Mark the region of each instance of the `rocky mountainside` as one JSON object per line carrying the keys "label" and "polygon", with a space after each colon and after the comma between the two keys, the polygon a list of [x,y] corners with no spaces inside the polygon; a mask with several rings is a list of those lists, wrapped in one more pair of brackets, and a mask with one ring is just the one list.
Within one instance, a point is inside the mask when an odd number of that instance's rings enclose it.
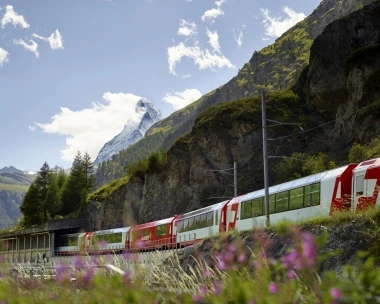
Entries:
{"label": "rocky mountainside", "polygon": [[124,127],[123,131],[108,142],[103,146],[94,162],[95,165],[97,165],[104,161],[106,161],[112,157],[112,155],[116,154],[122,150],[126,149],[144,137],[146,131],[158,121],[162,119],[161,113],[150,101],[142,97],[136,104],[135,111],[139,118],[137,126],[134,122],[128,122]]}
{"label": "rocky mountainside", "polygon": [[103,168],[97,172],[98,185],[102,185],[114,179],[121,177],[124,172],[123,168],[131,162],[135,162],[160,149],[168,150],[178,138],[191,130],[198,115],[211,106],[223,102],[230,102],[245,97],[258,95],[259,90],[263,88],[268,92],[286,89],[293,85],[297,80],[301,72],[309,63],[310,48],[314,40],[324,29],[329,23],[359,9],[373,1],[374,0],[347,0],[343,1],[333,0],[323,0],[310,16],[287,31],[272,44],[259,51],[255,51],[249,62],[242,67],[237,75],[224,85],[203,96],[198,100],[157,123],[147,131],[145,137],[133,146],[114,156],[112,162],[105,164]]}
{"label": "rocky mountainside", "polygon": [[30,174],[26,174],[21,170],[19,170],[11,166],[0,169],[0,229],[4,229],[10,225],[16,220],[20,218],[21,214],[19,207],[21,204],[26,192],[31,184],[35,177],[35,176]]}
{"label": "rocky mountainside", "polygon": [[[267,114],[269,118],[285,122],[300,121],[306,131],[292,137],[285,136],[297,132],[293,126],[282,126],[268,129],[268,138],[281,138],[269,143],[269,155],[290,155],[294,152],[327,152],[334,156],[337,161],[344,163],[347,159],[348,150],[354,142],[367,143],[379,134],[379,104],[380,88],[378,84],[380,69],[380,0],[375,2],[348,16],[335,21],[326,27],[322,34],[316,38],[311,48],[309,65],[305,67],[292,90],[284,91],[267,95]],[[143,176],[134,176],[130,181],[103,200],[90,202],[88,215],[93,229],[101,229],[129,225],[133,222],[146,222],[167,217],[196,209],[214,203],[207,199],[214,196],[233,196],[232,178],[216,172],[212,173],[206,169],[223,169],[230,168],[235,160],[238,164],[238,192],[242,193],[262,188],[262,138],[260,97],[249,97],[232,102],[220,104],[210,108],[199,115],[191,132],[181,138],[168,150],[166,167],[159,173],[147,173]],[[271,163],[270,182],[274,179],[273,163]]]}

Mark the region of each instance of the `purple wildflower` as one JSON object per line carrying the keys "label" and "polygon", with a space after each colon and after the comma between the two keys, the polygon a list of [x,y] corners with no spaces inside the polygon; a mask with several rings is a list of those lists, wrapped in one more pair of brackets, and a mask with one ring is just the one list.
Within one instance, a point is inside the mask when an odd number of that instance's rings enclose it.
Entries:
{"label": "purple wildflower", "polygon": [[278,293],[278,289],[279,290],[277,285],[275,283],[271,282],[268,287],[270,293],[274,294]]}
{"label": "purple wildflower", "polygon": [[211,273],[208,268],[206,268],[203,274],[205,275],[203,276],[207,278],[211,276]]}
{"label": "purple wildflower", "polygon": [[316,259],[317,255],[317,247],[314,241],[314,237],[309,233],[304,233],[302,237],[303,237],[303,241],[302,245],[303,255],[306,260],[309,267],[313,267],[315,264]]}
{"label": "purple wildflower", "polygon": [[244,263],[247,259],[245,253],[241,253],[238,257],[238,259],[237,259],[239,263]]}
{"label": "purple wildflower", "polygon": [[84,266],[84,262],[82,257],[80,256],[74,256],[73,263],[74,267],[78,269],[83,268]]}
{"label": "purple wildflower", "polygon": [[222,285],[220,281],[218,280],[214,280],[213,283],[214,293],[213,291],[214,295],[216,295],[220,294]]}
{"label": "purple wildflower", "polygon": [[295,279],[296,278],[296,274],[293,270],[289,270],[287,273],[287,277],[290,279]]}
{"label": "purple wildflower", "polygon": [[339,299],[343,296],[342,295],[341,291],[337,288],[331,288],[330,291],[330,293],[333,299]]}

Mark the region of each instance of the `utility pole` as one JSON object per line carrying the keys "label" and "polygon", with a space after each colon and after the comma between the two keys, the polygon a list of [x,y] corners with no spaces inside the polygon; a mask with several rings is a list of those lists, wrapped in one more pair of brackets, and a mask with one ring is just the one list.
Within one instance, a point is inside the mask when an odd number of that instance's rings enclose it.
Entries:
{"label": "utility pole", "polygon": [[262,122],[263,144],[263,153],[264,175],[264,182],[265,194],[264,201],[265,205],[266,225],[268,228],[270,225],[270,219],[269,198],[269,184],[268,161],[267,140],[267,128],[266,109],[266,105],[265,94],[264,90],[261,91],[262,109]]}

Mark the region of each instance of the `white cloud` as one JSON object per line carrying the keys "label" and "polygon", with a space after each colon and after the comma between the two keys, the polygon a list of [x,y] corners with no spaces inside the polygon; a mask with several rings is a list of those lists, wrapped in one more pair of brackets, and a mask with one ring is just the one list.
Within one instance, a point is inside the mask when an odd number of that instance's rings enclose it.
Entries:
{"label": "white cloud", "polygon": [[33,53],[34,53],[37,58],[39,57],[39,53],[37,49],[38,49],[38,45],[35,41],[31,40],[28,41],[31,43],[30,45],[25,42],[24,40],[20,39],[16,40],[15,38],[14,43],[14,44],[23,46],[25,49]]}
{"label": "white cloud", "polygon": [[186,89],[185,91],[181,92],[166,93],[166,96],[162,99],[166,102],[170,103],[176,111],[199,99],[202,95],[200,91],[196,89]]}
{"label": "white cloud", "polygon": [[178,30],[177,35],[182,35],[187,36],[196,35],[197,31],[196,33],[197,25],[193,22],[191,23],[186,21],[183,19],[181,19],[180,22],[180,27]]}
{"label": "white cloud", "polygon": [[267,9],[261,9],[264,19],[263,21],[265,30],[265,35],[273,37],[277,37],[281,36],[284,32],[300,21],[306,18],[306,15],[302,13],[297,13],[289,7],[284,6],[282,10],[287,16],[287,18],[283,19],[280,17],[274,17],[270,16],[270,11]]}
{"label": "white cloud", "polygon": [[193,76],[190,74],[186,74],[181,77],[183,78],[190,78]]}
{"label": "white cloud", "polygon": [[243,36],[243,30],[245,29],[246,25],[244,24],[243,23],[241,27],[238,31],[238,35],[236,35],[236,32],[234,28],[233,30],[234,34],[236,43],[237,43],[239,47],[243,44],[243,40],[242,42]]}
{"label": "white cloud", "polygon": [[26,21],[23,16],[15,12],[12,5],[7,5],[5,8],[6,11],[1,20],[1,24],[3,28],[4,28],[6,24],[10,23],[14,25],[15,27],[18,25],[22,27],[23,28],[29,28],[30,26]]}
{"label": "white cloud", "polygon": [[187,57],[193,60],[194,64],[198,66],[200,70],[208,68],[212,68],[216,67],[221,68],[223,67],[234,68],[234,66],[225,56],[221,55],[213,54],[207,49],[202,49],[197,45],[191,47],[185,46],[183,42],[182,42],[177,45],[168,48],[167,52],[168,56],[169,72],[176,76],[175,69],[176,64],[180,62],[183,57]]}
{"label": "white cloud", "polygon": [[8,57],[9,55],[9,53],[5,50],[1,48],[0,49],[0,66],[3,66],[4,63],[9,61]]}
{"label": "white cloud", "polygon": [[36,126],[28,126],[29,130],[33,132],[34,131],[36,130]]}
{"label": "white cloud", "polygon": [[209,10],[205,11],[201,18],[204,23],[206,20],[210,20],[212,24],[218,16],[223,15],[224,15],[224,11],[221,10],[221,5],[226,1],[224,0],[219,0],[221,1],[216,1],[215,3],[217,6],[217,8],[213,8]]}
{"label": "white cloud", "polygon": [[185,0],[188,2],[192,2],[192,0]]}
{"label": "white cloud", "polygon": [[214,50],[215,51],[219,53],[220,53],[219,37],[217,31],[213,32],[208,29],[207,30],[207,35],[209,39],[209,43]]}
{"label": "white cloud", "polygon": [[55,50],[56,49],[63,49],[63,42],[62,37],[58,29],[54,32],[48,37],[47,38],[36,34],[32,34],[32,38],[33,37],[40,39],[49,43],[51,49]]}
{"label": "white cloud", "polygon": [[68,108],[61,107],[61,112],[53,116],[51,123],[35,123],[43,132],[57,134],[61,134],[66,136],[66,148],[61,151],[61,158],[65,161],[72,161],[77,151],[87,151],[94,161],[102,146],[122,131],[124,126],[134,126],[141,120],[141,116],[145,112],[136,113],[135,109],[137,101],[142,97],[131,94],[107,92],[103,94],[104,103],[97,102],[92,104],[90,108],[77,111],[73,111]]}

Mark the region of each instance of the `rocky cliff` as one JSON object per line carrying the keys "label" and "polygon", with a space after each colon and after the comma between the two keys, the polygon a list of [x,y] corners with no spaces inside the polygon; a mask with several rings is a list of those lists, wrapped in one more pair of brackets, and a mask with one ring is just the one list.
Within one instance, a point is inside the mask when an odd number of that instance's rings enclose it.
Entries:
{"label": "rocky cliff", "polygon": [[259,90],[263,88],[268,92],[287,89],[296,82],[301,72],[309,63],[310,48],[314,40],[329,23],[361,8],[365,5],[370,3],[374,0],[323,0],[310,16],[287,31],[272,44],[259,51],[255,51],[250,61],[241,68],[236,76],[224,85],[203,96],[199,100],[163,119],[147,131],[146,136],[135,145],[121,153],[115,155],[110,163],[106,163],[97,173],[98,184],[102,185],[123,175],[123,167],[142,158],[159,149],[169,149],[178,138],[191,130],[198,115],[209,107],[219,103],[233,101],[245,97],[258,95]]}
{"label": "rocky cliff", "polygon": [[[290,155],[293,151],[308,152],[328,151],[342,160],[353,142],[367,142],[379,134],[378,106],[376,102],[379,98],[379,88],[376,81],[379,74],[380,1],[376,1],[357,12],[331,23],[314,42],[311,48],[310,63],[302,72],[294,88],[294,93],[289,91],[268,95],[267,110],[268,117],[282,121],[300,121],[308,132],[301,133],[299,136],[277,140],[269,145],[269,150],[272,155]],[[257,96],[215,106],[202,113],[197,119],[191,133],[180,138],[168,151],[166,168],[159,174],[146,174],[135,183],[136,189],[130,192],[122,186],[103,202],[97,202],[103,219],[109,213],[108,205],[110,201],[117,201],[124,206],[134,206],[133,212],[118,213],[118,225],[128,225],[132,222],[146,222],[193,210],[213,203],[212,197],[216,194],[220,197],[231,197],[233,193],[231,177],[218,172],[211,172],[206,169],[226,169],[232,166],[233,161],[238,162],[238,182],[239,194],[262,187],[262,149],[260,100]],[[269,138],[276,138],[296,132],[289,125],[275,128],[268,128]],[[102,229],[109,226],[107,222],[91,214],[94,229]]]}

